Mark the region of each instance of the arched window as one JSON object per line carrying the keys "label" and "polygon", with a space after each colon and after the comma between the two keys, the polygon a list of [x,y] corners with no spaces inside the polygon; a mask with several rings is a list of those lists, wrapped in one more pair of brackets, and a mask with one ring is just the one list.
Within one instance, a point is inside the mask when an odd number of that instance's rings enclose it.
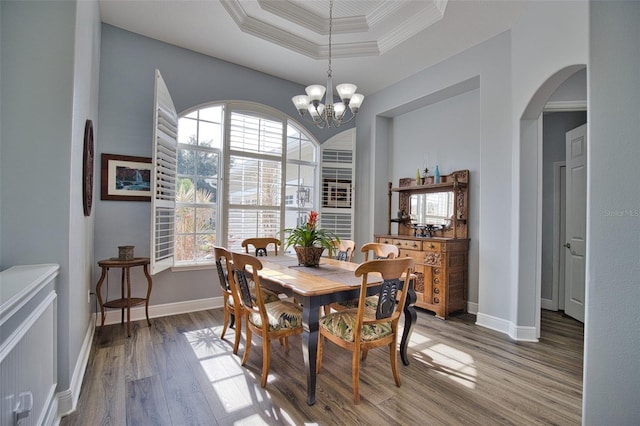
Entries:
{"label": "arched window", "polygon": [[225,102],[198,106],[180,115],[178,122],[174,266],[213,263],[213,244],[225,246],[232,250],[239,250],[242,240],[249,237],[272,236],[280,238],[282,229],[295,226],[306,218],[310,210],[318,210],[318,173],[319,144],[304,129],[278,110],[262,105],[246,102]]}

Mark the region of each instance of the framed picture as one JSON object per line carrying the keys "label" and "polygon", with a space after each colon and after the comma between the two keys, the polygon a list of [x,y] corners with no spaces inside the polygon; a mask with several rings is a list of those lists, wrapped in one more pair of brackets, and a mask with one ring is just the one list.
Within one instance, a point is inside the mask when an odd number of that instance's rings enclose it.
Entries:
{"label": "framed picture", "polygon": [[133,201],[150,201],[151,197],[151,179],[152,167],[151,158],[106,154],[102,154],[101,159],[101,200],[108,200]]}
{"label": "framed picture", "polygon": [[351,182],[343,180],[336,180],[324,179],[324,188],[323,205],[324,207],[343,208],[351,208],[352,203],[351,190]]}

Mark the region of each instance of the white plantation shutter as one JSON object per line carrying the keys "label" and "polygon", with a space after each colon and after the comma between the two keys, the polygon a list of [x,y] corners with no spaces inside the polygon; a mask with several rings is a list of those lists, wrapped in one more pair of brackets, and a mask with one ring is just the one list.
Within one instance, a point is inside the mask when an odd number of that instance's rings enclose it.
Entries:
{"label": "white plantation shutter", "polygon": [[340,133],[322,145],[321,182],[320,188],[322,192],[320,223],[321,227],[330,230],[342,239],[353,239],[354,218],[355,182],[354,178],[355,172],[355,129]]}
{"label": "white plantation shutter", "polygon": [[178,117],[169,92],[159,71],[155,70],[155,77],[153,144],[153,160],[152,187],[154,191],[151,201],[151,274],[157,273],[173,266],[174,254],[176,171],[177,165],[176,157],[177,149]]}
{"label": "white plantation shutter", "polygon": [[282,195],[283,180],[282,165],[284,137],[285,131],[282,119],[256,111],[232,111],[229,117],[229,148],[227,177],[228,210],[226,215],[227,227],[227,247],[231,250],[242,250],[241,243],[243,239],[251,237],[279,237],[279,233],[282,228],[282,213],[284,201]]}

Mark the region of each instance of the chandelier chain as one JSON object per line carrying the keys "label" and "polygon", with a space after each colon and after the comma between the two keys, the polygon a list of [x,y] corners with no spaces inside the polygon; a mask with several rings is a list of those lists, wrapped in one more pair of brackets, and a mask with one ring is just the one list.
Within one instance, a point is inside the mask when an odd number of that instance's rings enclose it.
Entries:
{"label": "chandelier chain", "polygon": [[338,127],[342,124],[348,123],[354,119],[364,99],[363,95],[355,92],[357,88],[356,84],[347,83],[337,84],[336,89],[341,101],[334,103],[334,90],[332,78],[333,8],[334,0],[329,0],[329,23],[328,28],[329,34],[327,82],[326,86],[316,84],[305,87],[306,95],[293,96],[292,100],[301,117],[305,117],[307,112],[309,120],[319,128],[325,128]]}
{"label": "chandelier chain", "polygon": [[330,78],[332,74],[332,67],[331,69],[332,61],[332,16],[333,4],[333,0],[330,0],[329,19],[329,43],[328,64],[328,69],[327,73]]}

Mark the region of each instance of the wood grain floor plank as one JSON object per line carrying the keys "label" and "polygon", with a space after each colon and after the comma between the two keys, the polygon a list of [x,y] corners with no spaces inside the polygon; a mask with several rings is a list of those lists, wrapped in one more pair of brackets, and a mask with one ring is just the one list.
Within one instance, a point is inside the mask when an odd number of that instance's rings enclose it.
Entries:
{"label": "wood grain floor plank", "polygon": [[[105,327],[95,339],[77,412],[63,419],[62,425],[123,424],[125,409],[118,406],[126,403],[126,412],[138,425],[154,424],[152,417],[145,423],[144,407],[160,404],[160,388],[170,415],[157,424],[183,425],[188,424],[215,425],[241,424],[296,425],[306,424],[329,425],[359,424],[420,425],[519,425],[540,424],[577,425],[581,424],[583,325],[556,312],[542,311],[540,343],[515,343],[500,333],[476,326],[474,315],[462,314],[443,321],[424,311],[418,311],[418,319],[409,346],[410,366],[400,365],[402,387],[396,387],[390,370],[388,348],[370,351],[367,361],[362,364],[360,387],[362,403],[356,406],[352,404],[351,358],[349,353],[327,342],[325,346],[323,368],[317,380],[316,405],[306,405],[306,379],[299,335],[291,339],[288,355],[276,341],[273,345],[272,361],[267,388],[259,387],[262,350],[257,338],[246,367],[240,365],[245,343],[242,339],[239,355],[232,355],[233,329],[227,339],[221,340],[222,310],[217,309],[155,319],[152,328],[142,324],[133,328],[134,336],[127,341],[121,324]],[[125,381],[136,377],[128,386],[130,398],[118,403],[106,397],[107,392],[125,394]],[[112,381],[122,381],[118,387]]]}
{"label": "wood grain floor plank", "polygon": [[151,330],[146,321],[136,321],[131,324],[132,332],[132,337],[125,340],[125,362],[126,380],[131,381],[153,376],[157,373],[153,349]]}
{"label": "wood grain floor plank", "polygon": [[175,341],[168,341],[164,343],[154,345],[154,350],[156,361],[160,376],[167,405],[173,424],[188,425],[204,425],[213,420],[214,416],[209,406],[191,367],[184,356],[181,346],[187,344],[185,337],[180,335],[176,337]]}
{"label": "wood grain floor plank", "polygon": [[85,410],[77,411],[68,419],[68,423],[64,421],[60,424],[69,425],[126,425],[126,394],[124,368],[124,345],[96,348],[92,361],[85,374],[85,378],[77,406],[91,407]]}
{"label": "wood grain floor plank", "polygon": [[127,382],[127,424],[133,426],[137,425],[158,426],[170,426],[173,424],[168,411],[161,381],[157,375],[150,376]]}

